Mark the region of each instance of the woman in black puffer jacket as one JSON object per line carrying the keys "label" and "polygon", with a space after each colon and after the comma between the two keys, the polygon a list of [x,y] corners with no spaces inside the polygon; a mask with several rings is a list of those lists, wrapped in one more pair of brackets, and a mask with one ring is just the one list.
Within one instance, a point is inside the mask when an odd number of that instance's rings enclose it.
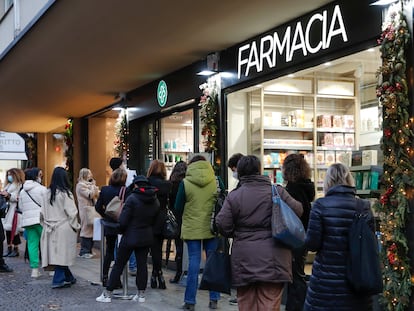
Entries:
{"label": "woman in black puffer jacket", "polygon": [[[348,284],[346,276],[346,269],[348,257],[348,233],[356,211],[356,192],[353,178],[348,169],[344,165],[337,163],[330,166],[325,177],[324,186],[325,197],[319,199],[315,201],[311,210],[310,219],[307,232],[305,244],[308,250],[317,252],[313,263],[312,272],[304,306],[304,311],[346,311],[359,311],[372,310],[371,296],[355,294]],[[368,202],[364,203],[364,214],[368,214],[368,219],[370,220],[374,231],[373,215]]]}

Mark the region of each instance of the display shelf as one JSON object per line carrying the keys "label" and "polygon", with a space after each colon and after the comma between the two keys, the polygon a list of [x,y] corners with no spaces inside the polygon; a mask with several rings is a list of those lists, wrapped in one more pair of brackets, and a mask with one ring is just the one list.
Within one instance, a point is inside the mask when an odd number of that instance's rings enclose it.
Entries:
{"label": "display shelf", "polygon": [[315,129],[317,130],[315,131],[319,132],[336,133],[355,133],[355,129],[337,128],[321,128],[319,127]]}
{"label": "display shelf", "polygon": [[262,128],[266,131],[274,131],[293,132],[304,132],[306,133],[313,132],[313,128],[303,128],[297,127],[279,126],[265,126]]}

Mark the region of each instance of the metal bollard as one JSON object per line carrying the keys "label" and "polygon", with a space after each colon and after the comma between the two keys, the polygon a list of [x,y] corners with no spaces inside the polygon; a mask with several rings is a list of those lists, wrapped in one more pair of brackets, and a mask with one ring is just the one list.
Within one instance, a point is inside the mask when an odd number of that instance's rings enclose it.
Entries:
{"label": "metal bollard", "polygon": [[[113,297],[119,299],[126,300],[130,300],[132,299],[134,295],[129,295],[128,292],[128,264],[126,264],[123,271],[123,279],[122,284],[123,282],[122,294],[114,294]],[[120,239],[119,237],[121,236],[118,236],[119,240]]]}

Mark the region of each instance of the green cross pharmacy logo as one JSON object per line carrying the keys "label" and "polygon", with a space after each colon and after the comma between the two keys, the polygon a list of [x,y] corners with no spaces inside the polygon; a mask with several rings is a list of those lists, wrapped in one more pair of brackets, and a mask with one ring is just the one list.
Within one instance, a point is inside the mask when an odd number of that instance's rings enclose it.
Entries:
{"label": "green cross pharmacy logo", "polygon": [[158,83],[157,94],[157,100],[160,107],[164,107],[166,105],[168,96],[168,91],[166,82],[163,80],[162,80]]}

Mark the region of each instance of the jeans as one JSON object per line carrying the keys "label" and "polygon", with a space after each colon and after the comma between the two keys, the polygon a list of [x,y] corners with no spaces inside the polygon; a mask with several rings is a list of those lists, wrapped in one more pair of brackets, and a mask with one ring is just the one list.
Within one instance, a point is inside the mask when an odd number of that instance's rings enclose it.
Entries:
{"label": "jeans", "polygon": [[80,237],[81,241],[81,247],[79,255],[81,256],[85,254],[92,254],[93,240],[92,238]]}
{"label": "jeans", "polygon": [[[188,250],[189,264],[188,269],[186,289],[185,291],[184,302],[190,304],[196,304],[196,297],[198,286],[198,277],[200,269],[201,255],[201,249],[202,243],[206,254],[210,252],[215,250],[217,246],[217,241],[216,237],[211,239],[201,240],[185,240]],[[216,301],[220,299],[220,293],[211,291],[209,293],[210,300]]]}
{"label": "jeans", "polygon": [[129,259],[129,270],[132,271],[136,271],[137,269],[137,264],[136,257],[134,252],[133,251]]}
{"label": "jeans", "polygon": [[65,283],[63,282],[74,283],[75,281],[75,279],[70,270],[68,266],[55,266],[55,271],[52,283],[54,285],[62,285]]}

